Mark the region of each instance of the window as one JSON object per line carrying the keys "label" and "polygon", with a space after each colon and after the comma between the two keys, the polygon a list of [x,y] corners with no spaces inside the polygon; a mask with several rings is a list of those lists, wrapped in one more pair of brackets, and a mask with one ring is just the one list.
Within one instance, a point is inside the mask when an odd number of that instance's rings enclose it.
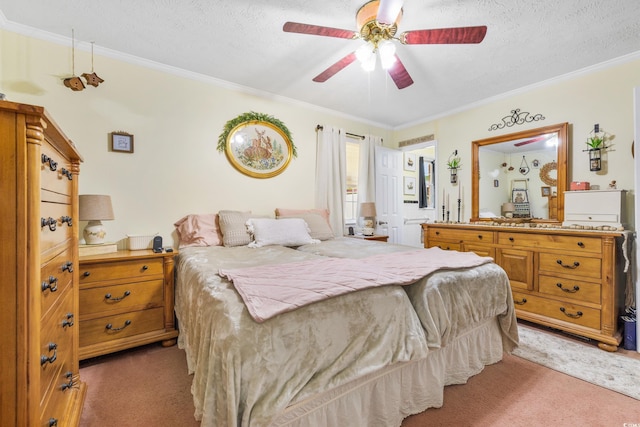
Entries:
{"label": "window", "polygon": [[346,142],[346,188],[344,212],[345,224],[350,225],[356,224],[357,220],[358,196],[359,157],[360,147],[360,143],[348,139]]}

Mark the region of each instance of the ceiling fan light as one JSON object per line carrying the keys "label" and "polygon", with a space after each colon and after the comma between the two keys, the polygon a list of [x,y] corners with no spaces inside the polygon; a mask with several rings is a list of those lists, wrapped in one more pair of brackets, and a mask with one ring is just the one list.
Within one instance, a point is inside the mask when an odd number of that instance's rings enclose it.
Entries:
{"label": "ceiling fan light", "polygon": [[368,61],[373,55],[374,57],[373,47],[368,43],[364,43],[366,44],[361,45],[355,52],[356,57],[360,63],[364,63]]}
{"label": "ceiling fan light", "polygon": [[376,61],[376,55],[372,54],[367,60],[362,62],[361,65],[364,71],[369,72],[373,71],[375,69]]}
{"label": "ceiling fan light", "polygon": [[388,69],[392,67],[396,60],[395,54],[396,48],[395,44],[388,40],[384,40],[379,43],[378,49],[381,61],[381,65],[384,69]]}

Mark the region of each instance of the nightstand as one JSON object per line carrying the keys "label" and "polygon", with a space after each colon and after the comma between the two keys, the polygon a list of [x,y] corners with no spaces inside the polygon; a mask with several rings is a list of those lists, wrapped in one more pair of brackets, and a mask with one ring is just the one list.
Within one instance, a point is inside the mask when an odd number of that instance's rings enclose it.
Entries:
{"label": "nightstand", "polygon": [[384,235],[374,235],[370,236],[360,235],[350,235],[352,236],[348,236],[348,237],[364,239],[365,240],[379,241],[383,242],[387,242],[388,238],[388,236]]}
{"label": "nightstand", "polygon": [[79,359],[84,359],[146,344],[161,341],[163,346],[170,346],[176,343],[178,334],[174,314],[174,257],[178,252],[156,253],[150,250],[127,251],[80,257],[79,270],[80,285],[79,336]]}

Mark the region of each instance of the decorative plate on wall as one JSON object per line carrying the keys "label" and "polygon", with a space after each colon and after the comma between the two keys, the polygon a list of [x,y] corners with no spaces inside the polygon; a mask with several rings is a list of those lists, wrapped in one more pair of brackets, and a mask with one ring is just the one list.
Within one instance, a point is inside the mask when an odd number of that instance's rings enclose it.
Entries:
{"label": "decorative plate on wall", "polygon": [[292,158],[296,156],[295,147],[292,142],[289,131],[283,123],[273,117],[263,114],[251,112],[242,115],[228,122],[223,133],[219,136],[218,150],[224,151],[231,164],[239,171],[249,176],[257,178],[268,178],[278,175],[285,170]]}

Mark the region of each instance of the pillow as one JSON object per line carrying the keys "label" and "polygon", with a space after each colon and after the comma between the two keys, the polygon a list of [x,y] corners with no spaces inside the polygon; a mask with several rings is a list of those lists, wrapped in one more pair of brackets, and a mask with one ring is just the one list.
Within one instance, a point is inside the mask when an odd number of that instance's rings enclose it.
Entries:
{"label": "pillow", "polygon": [[253,235],[254,240],[247,246],[252,247],[260,247],[269,245],[298,246],[313,243],[319,243],[319,240],[312,238],[309,234],[307,222],[300,218],[273,219],[261,218],[254,218],[247,221],[247,228]]}
{"label": "pillow", "polygon": [[329,222],[329,211],[326,209],[310,209],[306,210],[286,209],[277,208],[275,211],[277,219],[286,218],[301,218],[305,220],[310,228],[310,234],[312,238],[320,240],[327,240],[335,237]]}
{"label": "pillow", "polygon": [[222,233],[222,242],[225,247],[241,246],[248,245],[252,240],[245,223],[253,216],[250,211],[243,212],[239,211],[223,210],[218,212],[220,229]]}
{"label": "pillow", "polygon": [[219,229],[218,216],[215,214],[192,214],[184,217],[173,224],[179,237],[179,248],[183,248],[191,246],[218,246],[222,244],[222,236]]}

